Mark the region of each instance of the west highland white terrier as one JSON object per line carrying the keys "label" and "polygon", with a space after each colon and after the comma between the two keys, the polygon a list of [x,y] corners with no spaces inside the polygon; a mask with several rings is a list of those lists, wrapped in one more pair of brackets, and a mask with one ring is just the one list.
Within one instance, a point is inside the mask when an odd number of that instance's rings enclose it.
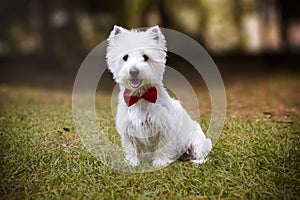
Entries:
{"label": "west highland white terrier", "polygon": [[120,91],[118,98],[118,103],[116,117],[116,128],[121,138],[121,142],[125,152],[125,157],[131,166],[136,166],[140,164],[142,160],[149,162],[156,167],[160,167],[168,164],[178,159],[187,161],[188,160],[198,163],[204,163],[209,152],[212,148],[211,140],[205,136],[200,126],[196,121],[192,120],[179,101],[170,97],[163,85],[163,77],[165,69],[166,57],[167,50],[165,37],[158,26],[151,27],[145,31],[129,30],[115,25],[108,39],[106,58],[109,70],[112,72],[114,79],[119,85]]}

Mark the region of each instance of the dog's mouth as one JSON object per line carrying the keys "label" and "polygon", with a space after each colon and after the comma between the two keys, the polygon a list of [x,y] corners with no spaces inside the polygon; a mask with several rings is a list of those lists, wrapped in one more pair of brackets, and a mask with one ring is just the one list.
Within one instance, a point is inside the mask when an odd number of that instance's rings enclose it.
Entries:
{"label": "dog's mouth", "polygon": [[131,79],[130,81],[130,85],[132,88],[136,88],[140,87],[143,81],[139,79]]}

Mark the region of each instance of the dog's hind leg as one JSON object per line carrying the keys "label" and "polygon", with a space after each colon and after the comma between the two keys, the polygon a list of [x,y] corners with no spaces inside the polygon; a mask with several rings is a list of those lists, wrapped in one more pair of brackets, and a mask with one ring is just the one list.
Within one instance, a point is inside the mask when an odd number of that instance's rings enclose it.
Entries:
{"label": "dog's hind leg", "polygon": [[210,138],[206,138],[205,135],[199,135],[199,136],[195,138],[191,145],[191,148],[193,151],[194,158],[191,161],[195,163],[200,164],[205,163],[208,159],[208,153],[211,151],[212,147],[212,143]]}

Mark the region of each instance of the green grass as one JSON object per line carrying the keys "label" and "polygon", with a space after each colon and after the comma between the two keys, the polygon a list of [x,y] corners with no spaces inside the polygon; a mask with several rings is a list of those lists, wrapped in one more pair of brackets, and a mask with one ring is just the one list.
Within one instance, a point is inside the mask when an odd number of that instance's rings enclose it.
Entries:
{"label": "green grass", "polygon": [[[39,198],[48,199],[166,199],[202,199],[206,197],[214,199],[222,198],[237,199],[296,199],[299,195],[299,116],[295,111],[285,122],[269,120],[269,116],[263,115],[254,117],[248,116],[243,117],[228,115],[221,137],[210,154],[210,160],[201,166],[186,162],[175,162],[165,168],[151,172],[134,174],[114,172],[94,157],[83,147],[73,122],[71,104],[71,94],[66,92],[40,90],[36,89],[1,86],[0,91],[1,96],[0,107],[0,199],[35,199]],[[115,134],[114,125],[111,118],[99,122]],[[202,126],[206,129],[209,117],[205,116],[201,120]],[[104,103],[103,107],[106,113],[108,108]]]}

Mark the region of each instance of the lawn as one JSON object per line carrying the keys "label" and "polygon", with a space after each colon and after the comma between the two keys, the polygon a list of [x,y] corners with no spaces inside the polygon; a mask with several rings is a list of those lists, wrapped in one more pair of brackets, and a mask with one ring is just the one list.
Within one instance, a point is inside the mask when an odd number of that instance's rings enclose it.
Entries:
{"label": "lawn", "polygon": [[[145,173],[121,173],[113,171],[85,149],[73,123],[71,92],[52,89],[6,85],[0,85],[0,170],[0,199],[7,199],[105,199],[216,199],[220,198],[229,199],[294,199],[299,198],[300,183],[299,168],[299,144],[300,140],[299,127],[300,116],[299,109],[299,75],[280,75],[257,80],[231,82],[226,84],[227,100],[227,115],[224,127],[220,138],[210,154],[210,159],[207,163],[200,165],[177,161],[162,169]],[[112,118],[104,118],[99,120],[99,125],[104,127],[117,137]],[[104,100],[109,98],[101,96],[101,104],[97,108],[99,115],[109,112],[109,101]],[[204,130],[207,130],[209,116],[204,108],[204,113],[199,120]]]}

